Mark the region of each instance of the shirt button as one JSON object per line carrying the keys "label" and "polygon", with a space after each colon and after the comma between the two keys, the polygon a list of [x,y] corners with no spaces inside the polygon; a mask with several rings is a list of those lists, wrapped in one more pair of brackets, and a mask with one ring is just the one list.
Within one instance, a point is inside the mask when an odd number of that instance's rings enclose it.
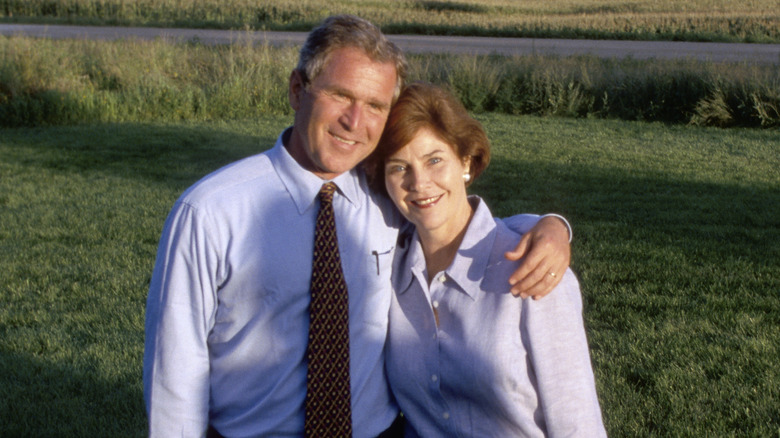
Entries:
{"label": "shirt button", "polygon": [[439,302],[435,300],[432,303],[432,304],[434,308],[438,308],[439,306]]}
{"label": "shirt button", "polygon": [[448,412],[444,412],[442,415],[443,419],[447,420],[448,418],[449,420],[450,414]]}
{"label": "shirt button", "polygon": [[442,274],[439,278],[439,280],[442,284],[443,283],[446,281],[446,275]]}
{"label": "shirt button", "polygon": [[438,376],[434,374],[434,375],[431,376],[431,380],[434,382],[436,382],[438,380]]}

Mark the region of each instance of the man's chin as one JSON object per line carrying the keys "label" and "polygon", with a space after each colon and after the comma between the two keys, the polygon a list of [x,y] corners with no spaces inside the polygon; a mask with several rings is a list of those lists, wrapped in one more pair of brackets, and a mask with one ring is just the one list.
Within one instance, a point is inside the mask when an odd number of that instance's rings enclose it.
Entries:
{"label": "man's chin", "polygon": [[352,161],[346,162],[340,162],[326,163],[326,165],[321,166],[319,173],[333,175],[331,179],[336,176],[350,171],[354,168],[358,166],[362,160],[357,162]]}
{"label": "man's chin", "polygon": [[322,179],[327,180],[331,180],[344,173],[348,172],[353,168],[346,168],[343,166],[329,166],[326,168],[325,166],[321,166],[311,172],[316,175]]}

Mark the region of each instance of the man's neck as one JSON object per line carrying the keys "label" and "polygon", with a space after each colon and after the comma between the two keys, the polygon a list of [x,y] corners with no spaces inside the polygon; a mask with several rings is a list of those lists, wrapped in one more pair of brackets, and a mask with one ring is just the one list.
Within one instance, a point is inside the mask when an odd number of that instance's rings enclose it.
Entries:
{"label": "man's neck", "polygon": [[290,155],[301,167],[324,181],[330,181],[342,174],[329,172],[316,166],[316,164],[310,159],[303,146],[303,142],[298,138],[296,136],[296,132],[293,126],[283,133],[282,139],[283,145],[287,150]]}

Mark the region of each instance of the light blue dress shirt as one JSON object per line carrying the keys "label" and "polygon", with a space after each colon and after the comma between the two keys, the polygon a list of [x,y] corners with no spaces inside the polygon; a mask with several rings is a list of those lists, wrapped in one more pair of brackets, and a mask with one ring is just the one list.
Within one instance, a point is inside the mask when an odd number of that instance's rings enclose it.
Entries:
{"label": "light blue dress shirt", "polygon": [[[309,297],[315,219],[319,208],[317,194],[324,181],[300,167],[283,146],[281,136],[271,151],[236,162],[207,176],[185,192],[176,203],[164,226],[147,302],[144,387],[151,437],[195,437],[203,435],[209,422],[225,436],[300,436],[303,432]],[[390,271],[401,217],[388,200],[372,198],[362,173],[353,171],[333,179],[340,189],[334,200],[340,251],[349,292],[352,413],[355,437],[374,437],[390,425],[399,412],[387,388],[383,354],[391,294]]]}
{"label": "light blue dress shirt", "polygon": [[395,292],[391,304],[386,363],[389,381],[396,399],[410,426],[408,436],[435,437],[528,437],[557,436],[596,437],[605,436],[582,318],[582,303],[578,283],[573,273],[568,269],[560,284],[547,296],[539,301],[517,299],[508,292],[506,282],[518,263],[507,261],[503,255],[519,237],[494,217],[478,197],[469,197],[475,212],[455,259],[446,270],[436,275],[429,286],[422,246],[415,231],[399,240],[393,278]]}

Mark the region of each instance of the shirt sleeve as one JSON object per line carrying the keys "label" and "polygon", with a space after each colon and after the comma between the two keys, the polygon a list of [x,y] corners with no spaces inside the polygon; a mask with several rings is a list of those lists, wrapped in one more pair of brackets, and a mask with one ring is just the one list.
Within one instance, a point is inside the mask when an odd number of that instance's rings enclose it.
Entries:
{"label": "shirt sleeve", "polygon": [[596,392],[595,383],[582,316],[582,301],[577,278],[568,269],[561,283],[544,299],[538,301],[527,299],[523,302],[522,334],[524,342],[527,346],[537,381],[537,390],[548,433],[548,437],[573,436],[601,437],[606,436]]}
{"label": "shirt sleeve", "polygon": [[561,220],[567,228],[569,237],[569,242],[571,242],[573,238],[573,230],[569,222],[563,216],[556,214],[546,214],[541,216],[533,214],[519,214],[511,217],[501,219],[507,227],[517,233],[522,235],[526,233],[537,224],[540,219],[547,217],[555,217]]}
{"label": "shirt sleeve", "polygon": [[216,304],[216,277],[218,259],[209,239],[205,220],[199,217],[196,210],[184,203],[177,203],[167,219],[160,242],[147,300],[145,328],[145,349],[143,366],[144,396],[148,416],[150,437],[189,436],[203,436],[208,424],[209,394],[209,355],[207,345],[207,337],[213,323]]}

